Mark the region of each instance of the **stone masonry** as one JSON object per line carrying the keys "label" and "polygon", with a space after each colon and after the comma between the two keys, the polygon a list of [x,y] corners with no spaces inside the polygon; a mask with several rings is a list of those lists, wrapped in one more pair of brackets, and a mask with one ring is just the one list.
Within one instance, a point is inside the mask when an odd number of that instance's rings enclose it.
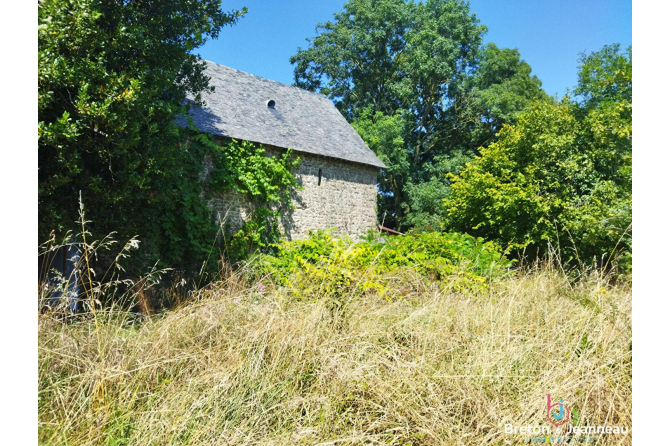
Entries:
{"label": "stone masonry", "polygon": [[[336,234],[346,234],[356,239],[370,229],[375,229],[377,224],[376,205],[378,168],[371,166],[313,154],[296,152],[302,161],[295,178],[303,189],[295,191],[293,201],[294,209],[285,210],[282,214],[282,224],[283,230],[288,239],[297,239],[306,238],[310,230],[334,228]],[[211,200],[210,205],[216,212],[218,220],[233,231],[239,229],[254,208],[240,193],[224,193]],[[268,153],[277,151],[273,148]]]}
{"label": "stone masonry", "polygon": [[[324,95],[277,82],[207,61],[206,72],[213,90],[202,94],[203,103],[188,110],[193,122],[201,132],[209,133],[224,141],[228,139],[244,140],[263,145],[268,156],[281,153],[289,147],[302,161],[296,177],[303,189],[294,191],[292,209],[281,209],[281,226],[288,239],[306,238],[310,230],[335,228],[336,234],[346,234],[355,238],[376,227],[377,174],[385,165],[370,149],[329,98]],[[232,232],[240,228],[253,211],[254,204],[240,193],[220,193],[209,204],[215,210],[220,223]]]}

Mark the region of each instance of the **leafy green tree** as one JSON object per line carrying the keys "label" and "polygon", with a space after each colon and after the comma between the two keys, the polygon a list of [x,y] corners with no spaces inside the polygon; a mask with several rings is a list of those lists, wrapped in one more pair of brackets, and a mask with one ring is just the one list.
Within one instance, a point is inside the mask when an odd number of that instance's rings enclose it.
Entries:
{"label": "leafy green tree", "polygon": [[517,49],[500,49],[494,44],[490,43],[481,49],[475,70],[459,85],[454,86],[454,105],[450,111],[452,117],[445,122],[453,124],[447,144],[447,148],[442,150],[428,162],[421,165],[406,186],[409,207],[411,211],[404,220],[409,226],[435,228],[443,226],[446,213],[441,201],[450,194],[449,174],[455,174],[483,147],[495,140],[496,135],[506,123],[515,123],[521,113],[531,105],[533,101],[550,99],[541,88],[541,83],[537,77],[531,75],[531,67],[521,59]]}
{"label": "leafy green tree", "polygon": [[[530,68],[514,50],[501,50],[492,45],[482,48],[482,36],[487,30],[470,11],[467,3],[460,0],[430,0],[418,3],[404,0],[350,0],[333,20],[317,26],[318,36],[309,41],[309,48],[300,50],[290,59],[295,65],[295,85],[328,95],[344,115],[361,133],[364,139],[389,167],[380,177],[379,216],[390,226],[406,228],[441,208],[440,200],[450,190],[444,174],[458,169],[482,143],[489,141],[504,122],[509,122],[532,100],[544,94],[537,79],[530,76]],[[390,131],[389,138],[393,143],[383,148],[376,140],[383,131]],[[388,124],[391,120],[402,128],[391,129]]]}
{"label": "leafy green tree", "polygon": [[[250,147],[209,144],[206,138],[197,138],[196,128],[177,124],[177,116],[187,116],[189,104],[187,96],[195,98],[194,105],[200,104],[200,93],[209,90],[204,62],[193,52],[209,39],[216,38],[223,27],[234,24],[247,10],[222,12],[220,0],[147,0],[132,1],[110,0],[44,0],[39,3],[38,30],[38,82],[39,236],[43,241],[53,229],[60,235],[77,228],[80,192],[93,237],[101,237],[115,230],[121,240],[138,234],[143,246],[143,261],[159,259],[176,268],[199,267],[216,237],[217,228],[205,201],[211,188],[204,187],[201,178],[206,157],[221,162],[211,181],[254,195],[260,194],[271,201],[275,196],[272,187],[290,183],[288,172],[291,164],[288,160],[264,161]],[[253,188],[260,182],[273,186],[259,191]]]}
{"label": "leafy green tree", "polygon": [[560,103],[538,102],[520,116],[516,125],[504,125],[499,140],[491,144],[457,175],[452,175],[451,194],[445,203],[449,215],[448,227],[498,241],[531,254],[543,254],[549,242],[561,249],[565,260],[591,261],[594,257],[604,264],[617,254],[622,254],[626,264],[630,258],[632,221],[631,217],[632,113],[632,90],[631,50],[621,55],[617,46],[610,46],[583,58],[577,91],[582,99],[579,103],[565,98]]}
{"label": "leafy green tree", "polygon": [[362,112],[359,119],[352,124],[371,149],[387,167],[379,173],[379,188],[381,192],[378,197],[379,207],[385,210],[380,213],[380,222],[386,225],[393,221],[393,216],[389,216],[386,210],[400,208],[402,205],[403,187],[406,183],[410,167],[410,160],[409,153],[405,150],[404,135],[403,131],[406,125],[406,118],[400,113],[391,116],[378,112],[373,112],[371,107]]}
{"label": "leafy green tree", "polygon": [[612,44],[604,47],[599,51],[589,54],[582,54],[580,58],[580,67],[578,83],[575,93],[581,100],[582,107],[588,110],[601,106],[606,103],[632,103],[632,47],[628,47],[623,53],[619,44]]}
{"label": "leafy green tree", "polygon": [[410,85],[400,67],[405,57],[406,40],[405,32],[411,25],[414,8],[403,0],[353,0],[345,4],[343,11],[335,13],[333,22],[317,25],[318,36],[308,41],[311,45],[307,50],[300,49],[290,60],[295,66],[295,83],[298,87],[320,92],[332,98],[340,111],[351,121],[366,109],[372,106],[372,111],[392,115],[395,111],[403,109],[403,103],[412,94]]}
{"label": "leafy green tree", "polygon": [[529,64],[522,60],[517,49],[500,49],[494,43],[490,43],[481,50],[481,57],[475,73],[466,83],[474,105],[471,110],[481,116],[481,120],[473,119],[474,124],[470,126],[468,133],[471,139],[471,147],[477,147],[486,146],[502,128],[503,124],[515,123],[520,114],[529,107],[531,103],[537,100],[548,100],[549,98],[541,87],[541,82],[535,75],[531,75],[531,68]]}

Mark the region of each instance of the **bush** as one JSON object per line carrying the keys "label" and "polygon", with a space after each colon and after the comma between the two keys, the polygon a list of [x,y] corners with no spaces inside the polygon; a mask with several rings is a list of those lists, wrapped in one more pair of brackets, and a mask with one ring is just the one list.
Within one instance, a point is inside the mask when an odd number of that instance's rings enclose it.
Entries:
{"label": "bush", "polygon": [[448,213],[447,228],[468,232],[532,254],[543,255],[549,246],[559,247],[564,263],[576,262],[583,265],[595,258],[600,265],[609,267],[617,263],[623,271],[631,269],[632,237],[632,100],[631,49],[625,54],[619,54],[619,47],[615,45],[583,58],[579,87],[576,91],[584,99],[579,103],[566,98],[559,103],[548,102],[536,103],[521,116],[516,125],[503,127],[497,140],[486,148],[457,175],[451,175],[451,195],[444,201]]}
{"label": "bush", "polygon": [[277,245],[277,253],[273,256],[263,256],[260,265],[260,271],[293,291],[295,295],[336,298],[361,292],[372,291],[386,297],[389,283],[401,270],[411,269],[423,278],[438,281],[453,289],[485,290],[491,277],[501,276],[508,271],[513,262],[505,257],[497,244],[465,234],[432,232],[422,233],[411,233],[403,237],[378,237],[372,234],[365,241],[355,242],[348,238],[334,238],[330,232],[318,231],[311,233],[308,239],[286,242]]}
{"label": "bush", "polygon": [[38,240],[42,243],[49,239],[52,230],[58,239],[77,228],[79,195],[87,206],[92,237],[99,239],[114,231],[123,240],[136,236],[142,243],[144,255],[133,259],[140,265],[127,265],[137,275],[160,258],[166,266],[198,271],[217,232],[210,213],[201,197],[202,187],[200,181],[206,149],[187,144],[191,131],[179,126],[176,116],[188,116],[188,95],[196,98],[195,105],[201,104],[200,94],[209,91],[206,64],[194,52],[208,40],[217,37],[224,26],[234,24],[247,10],[224,12],[220,0],[153,2],[127,2],[91,0],[39,1],[38,18]]}

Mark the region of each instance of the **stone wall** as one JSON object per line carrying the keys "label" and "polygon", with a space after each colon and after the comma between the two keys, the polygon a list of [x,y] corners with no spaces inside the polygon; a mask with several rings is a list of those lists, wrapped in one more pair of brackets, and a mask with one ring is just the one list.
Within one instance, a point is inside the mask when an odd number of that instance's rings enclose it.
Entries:
{"label": "stone wall", "polygon": [[[309,230],[334,228],[336,233],[347,234],[356,238],[377,225],[376,206],[378,168],[371,166],[296,151],[302,162],[295,177],[304,190],[295,191],[293,198],[294,209],[285,210],[282,214],[282,227],[288,239],[298,239],[307,237]],[[238,229],[253,210],[252,206],[242,195],[232,192],[218,195],[209,204],[216,212],[219,219],[232,230]],[[267,154],[276,154],[282,149],[270,148]]]}
{"label": "stone wall", "polygon": [[[334,228],[339,232],[356,237],[377,226],[376,204],[377,190],[377,168],[371,166],[303,153],[299,153],[301,163],[297,178],[304,190],[298,191],[294,204],[295,208],[292,215],[293,225],[290,238],[302,238],[308,236],[308,230]],[[321,180],[319,185],[319,170],[321,174]]]}

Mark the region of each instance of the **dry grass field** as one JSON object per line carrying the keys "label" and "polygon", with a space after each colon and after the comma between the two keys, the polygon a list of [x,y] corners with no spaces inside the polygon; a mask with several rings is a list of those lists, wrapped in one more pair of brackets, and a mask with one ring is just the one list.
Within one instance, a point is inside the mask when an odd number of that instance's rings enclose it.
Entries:
{"label": "dry grass field", "polygon": [[[250,282],[237,275],[201,290],[177,308],[148,317],[110,309],[65,320],[58,311],[39,315],[39,435],[41,444],[96,445],[347,445],[380,444],[409,445],[510,445],[530,442],[529,435],[504,433],[504,424],[547,426],[547,394],[563,399],[572,411],[572,425],[630,426],[632,406],[631,283],[607,280],[596,274],[572,282],[561,272],[546,265],[493,282],[487,292],[454,291],[446,283],[427,280],[408,272],[395,280],[385,299],[366,292],[337,306],[318,296],[296,296],[281,287]],[[592,435],[589,444],[631,445],[633,434]]]}

